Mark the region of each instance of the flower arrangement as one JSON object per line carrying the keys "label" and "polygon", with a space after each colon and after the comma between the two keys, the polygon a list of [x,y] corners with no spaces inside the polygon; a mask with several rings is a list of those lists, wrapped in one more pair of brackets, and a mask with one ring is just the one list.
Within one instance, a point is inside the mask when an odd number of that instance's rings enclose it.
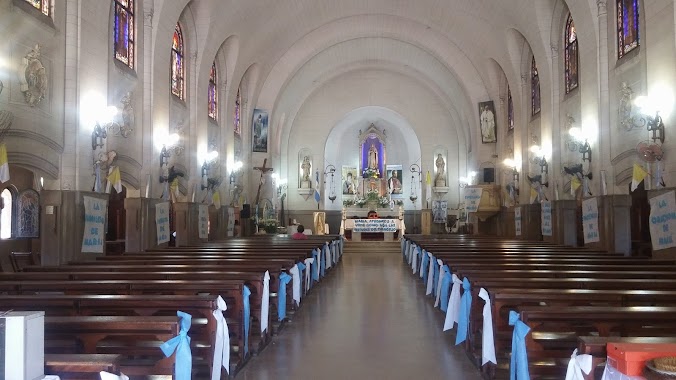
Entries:
{"label": "flower arrangement", "polygon": [[277,233],[278,221],[275,219],[262,219],[264,220],[259,220],[259,222],[258,226],[263,228],[266,232],[267,233]]}
{"label": "flower arrangement", "polygon": [[381,207],[386,207],[390,205],[390,200],[388,197],[384,196],[379,198],[378,203]]}
{"label": "flower arrangement", "polygon": [[355,199],[354,202],[355,205],[361,208],[362,207],[367,203],[367,199],[366,199],[362,197],[359,197]]}
{"label": "flower arrangement", "polygon": [[347,199],[343,200],[343,206],[348,207],[349,207],[355,204],[355,200],[353,199]]}
{"label": "flower arrangement", "polygon": [[362,173],[362,177],[365,178],[378,178],[380,177],[380,173],[379,169],[366,168]]}

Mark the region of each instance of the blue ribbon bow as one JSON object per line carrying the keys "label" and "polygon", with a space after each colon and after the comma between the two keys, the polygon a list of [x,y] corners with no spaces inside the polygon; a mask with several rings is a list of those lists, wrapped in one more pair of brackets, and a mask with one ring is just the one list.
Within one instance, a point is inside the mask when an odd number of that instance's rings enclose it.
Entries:
{"label": "blue ribbon bow", "polygon": [[322,257],[320,265],[320,272],[321,278],[325,276],[326,263],[328,252],[328,244],[325,244],[322,248]]}
{"label": "blue ribbon bow", "polygon": [[190,345],[191,338],[187,334],[191,326],[192,315],[181,311],[177,311],[177,316],[181,318],[180,323],[180,330],[178,335],[163,343],[160,347],[166,358],[170,356],[176,351],[174,374],[176,380],[191,380],[192,360]]}
{"label": "blue ribbon bow", "polygon": [[525,338],[530,331],[530,327],[520,320],[520,316],[518,312],[512,310],[509,314],[509,325],[514,326],[512,341],[512,350],[510,366],[510,380],[526,380],[530,379],[528,365],[528,361]]}
{"label": "blue ribbon bow", "polygon": [[463,293],[461,298],[461,302],[459,314],[458,328],[456,336],[456,340],[455,344],[458,345],[466,340],[469,326],[469,322],[471,307],[472,300],[471,291],[471,287],[470,283],[466,277],[463,280]]}
{"label": "blue ribbon bow", "polygon": [[447,312],[448,307],[450,284],[452,280],[452,274],[448,265],[443,265],[444,276],[443,276],[442,280],[440,298],[440,308],[443,312]]}
{"label": "blue ribbon bow", "polygon": [[423,251],[422,254],[423,255],[422,262],[420,268],[420,270],[422,274],[423,284],[427,284],[428,271],[427,267],[429,262],[429,257],[426,252],[427,251]]}
{"label": "blue ribbon bow", "polygon": [[244,357],[248,352],[249,334],[250,324],[250,299],[251,291],[248,286],[244,285],[243,288],[243,305],[244,311],[243,309],[244,317]]}
{"label": "blue ribbon bow", "polygon": [[283,321],[286,317],[286,288],[287,284],[291,281],[292,277],[288,273],[282,272],[279,277],[278,302],[278,320]]}
{"label": "blue ribbon bow", "polygon": [[305,264],[302,262],[298,262],[297,265],[300,272],[299,271],[299,275],[303,278],[303,272],[306,268]]}
{"label": "blue ribbon bow", "polygon": [[317,265],[319,265],[318,260],[319,262],[319,256],[320,252],[318,248],[315,248],[312,252],[314,260],[314,261],[311,265],[312,274],[312,278],[315,282],[319,280],[319,274],[317,269]]}

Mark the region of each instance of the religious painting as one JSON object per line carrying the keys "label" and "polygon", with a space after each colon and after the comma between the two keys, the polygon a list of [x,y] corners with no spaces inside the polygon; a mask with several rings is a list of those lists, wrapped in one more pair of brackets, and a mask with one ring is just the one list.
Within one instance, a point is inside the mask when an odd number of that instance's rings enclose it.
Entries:
{"label": "religious painting", "polygon": [[17,199],[18,222],[16,226],[16,238],[39,238],[39,218],[40,214],[39,195],[35,190],[28,189],[21,192]]}
{"label": "religious painting", "polygon": [[448,202],[445,200],[433,200],[433,223],[437,223],[444,224],[447,222],[447,216]]}
{"label": "religious painting", "polygon": [[374,134],[370,134],[364,141],[361,146],[362,178],[382,178],[384,171],[384,147],[380,139]]}
{"label": "religious painting", "polygon": [[480,125],[482,139],[482,143],[497,143],[496,128],[495,109],[493,101],[487,101],[479,103]]}
{"label": "religious painting", "polygon": [[358,181],[357,168],[353,166],[342,166],[342,195],[355,195],[357,191]]}
{"label": "religious painting", "polygon": [[375,178],[371,177],[369,178],[365,178],[361,181],[362,185],[362,192],[366,197],[370,193],[374,193],[380,196],[384,196],[388,194],[387,181],[383,178]]}
{"label": "religious painting", "polygon": [[268,149],[268,131],[269,127],[268,122],[268,112],[264,110],[258,109],[254,109],[253,116],[252,126],[253,130],[252,139],[252,151],[255,152],[267,153]]}
{"label": "religious painting", "polygon": [[387,165],[386,173],[387,179],[388,192],[393,199],[404,199],[403,190],[403,169],[402,165]]}

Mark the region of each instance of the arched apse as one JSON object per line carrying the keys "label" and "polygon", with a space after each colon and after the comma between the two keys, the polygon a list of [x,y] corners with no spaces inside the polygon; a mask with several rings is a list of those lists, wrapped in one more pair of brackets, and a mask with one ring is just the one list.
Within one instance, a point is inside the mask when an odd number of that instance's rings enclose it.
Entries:
{"label": "arched apse", "polygon": [[[404,175],[402,179],[403,191],[406,200],[405,207],[409,208],[413,205],[408,199],[411,189],[411,181],[409,167],[412,163],[420,164],[421,152],[421,145],[412,125],[403,116],[388,108],[375,106],[369,106],[356,109],[350,112],[332,128],[323,148],[324,168],[330,164],[334,165],[339,173],[342,166],[353,166],[359,168],[359,130],[364,131],[373,123],[380,131],[384,130],[387,137],[386,162],[390,165],[403,165]],[[324,191],[322,195],[326,210],[340,210],[342,206],[340,190],[340,175],[336,175],[336,190],[338,197],[332,204],[328,198],[328,190]],[[416,208],[420,208],[421,202],[420,189],[417,188],[419,198],[416,202]]]}

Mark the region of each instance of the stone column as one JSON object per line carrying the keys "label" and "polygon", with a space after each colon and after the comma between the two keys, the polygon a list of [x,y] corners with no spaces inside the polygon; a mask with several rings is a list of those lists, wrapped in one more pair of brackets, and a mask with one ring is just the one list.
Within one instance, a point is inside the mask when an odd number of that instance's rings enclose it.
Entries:
{"label": "stone column", "polygon": [[[599,87],[598,102],[598,126],[599,130],[598,141],[612,142],[610,134],[611,126],[609,125],[610,121],[609,86],[609,59],[608,40],[615,41],[615,36],[608,38],[608,18],[606,4],[606,0],[597,0],[599,33],[598,46],[599,51],[598,56],[599,78],[598,83]],[[592,148],[599,151],[599,157],[600,165],[596,166],[598,169],[614,167],[611,161],[611,143],[598,143]],[[613,194],[615,181],[613,170],[606,170],[606,176],[608,195]],[[592,193],[600,194],[600,175],[600,171],[590,167],[589,171],[593,171],[594,178],[599,180],[594,181],[590,181],[590,186],[593,184],[599,184],[593,186]]]}
{"label": "stone column", "polygon": [[155,218],[156,205],[165,201],[160,199],[146,198],[125,198],[126,222],[126,252],[140,252],[159,247],[167,247],[169,243],[164,243],[160,245],[157,244],[157,230]]}
{"label": "stone column", "polygon": [[[85,213],[83,196],[108,200],[108,194],[78,191],[43,190],[40,194],[41,209],[40,226],[41,234],[40,238],[42,261],[42,265],[64,265],[71,261],[93,260],[103,254],[95,253],[82,253],[81,249],[85,223],[84,218]],[[102,252],[105,256],[105,243]]]}

